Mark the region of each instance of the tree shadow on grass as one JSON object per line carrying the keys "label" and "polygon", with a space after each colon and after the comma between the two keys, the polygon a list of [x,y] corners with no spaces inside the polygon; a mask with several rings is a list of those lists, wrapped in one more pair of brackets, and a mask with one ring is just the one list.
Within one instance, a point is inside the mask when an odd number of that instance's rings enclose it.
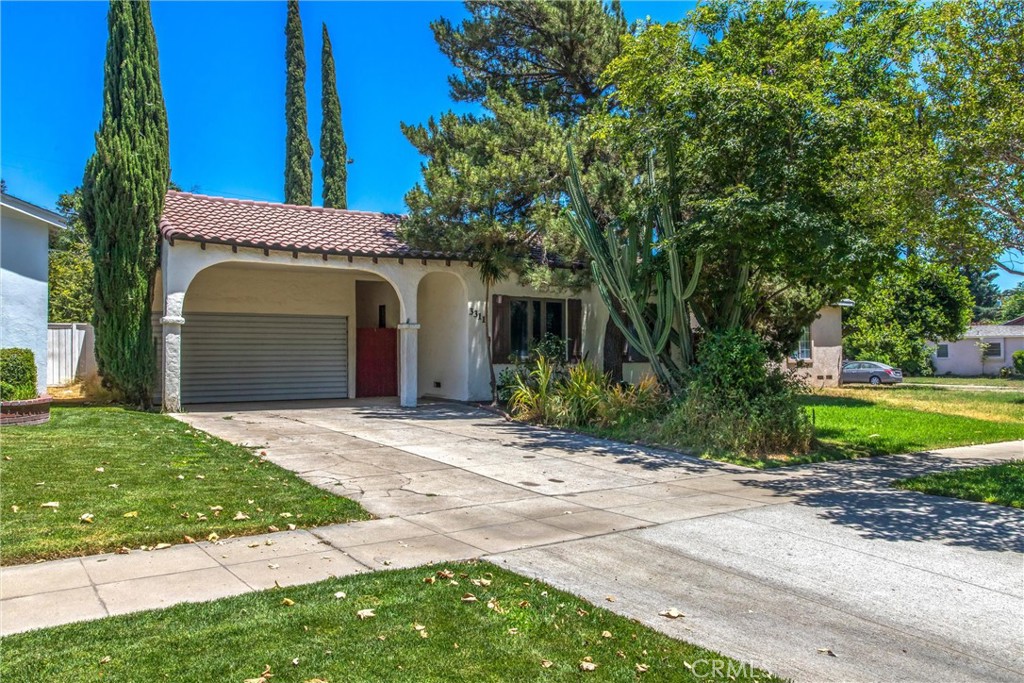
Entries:
{"label": "tree shadow on grass", "polygon": [[816,509],[822,519],[856,530],[862,537],[890,541],[937,541],[950,546],[967,547],[977,550],[1024,553],[1024,510],[893,489],[892,481],[933,473],[992,464],[991,460],[945,457],[931,452],[912,455],[840,462],[813,466],[794,471],[791,477],[739,479],[740,484],[792,497],[794,504]]}

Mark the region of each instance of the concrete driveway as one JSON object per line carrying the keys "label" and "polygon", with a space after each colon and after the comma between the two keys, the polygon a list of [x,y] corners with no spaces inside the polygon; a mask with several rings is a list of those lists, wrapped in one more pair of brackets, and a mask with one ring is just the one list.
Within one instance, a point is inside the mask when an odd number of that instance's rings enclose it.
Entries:
{"label": "concrete driveway", "polygon": [[[676,454],[509,423],[486,412],[448,403],[429,404],[413,410],[378,404],[319,403],[206,407],[179,417],[219,437],[264,448],[267,459],[298,472],[315,485],[357,499],[374,515],[402,519],[349,526],[381,529],[361,540],[349,534],[347,552],[370,566],[402,566],[459,555],[483,557],[568,590],[673,635],[801,681],[1022,680],[1024,670],[1024,511],[897,491],[888,486],[895,477],[1024,457],[1024,442],[761,472],[687,458]],[[657,614],[673,606],[687,616],[672,621]],[[444,552],[433,554],[429,546],[443,538]]]}

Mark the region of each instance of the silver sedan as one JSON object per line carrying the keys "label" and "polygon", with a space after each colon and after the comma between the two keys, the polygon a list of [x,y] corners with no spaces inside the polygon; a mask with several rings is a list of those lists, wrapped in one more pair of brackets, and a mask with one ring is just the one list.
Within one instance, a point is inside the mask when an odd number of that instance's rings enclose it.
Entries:
{"label": "silver sedan", "polygon": [[902,371],[883,363],[871,361],[853,361],[843,365],[841,373],[841,382],[845,384],[852,383],[868,383],[875,386],[883,384],[895,384],[903,381]]}

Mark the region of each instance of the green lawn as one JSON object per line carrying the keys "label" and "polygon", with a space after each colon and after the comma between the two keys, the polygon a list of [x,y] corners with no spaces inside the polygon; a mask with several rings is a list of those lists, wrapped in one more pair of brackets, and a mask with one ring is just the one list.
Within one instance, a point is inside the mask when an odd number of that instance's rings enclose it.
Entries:
{"label": "green lawn", "polygon": [[[196,682],[257,680],[267,670],[266,683],[380,681],[466,681],[651,681],[682,682],[703,680],[715,660],[737,680],[780,680],[705,649],[681,642],[573,596],[486,563],[467,563],[358,575],[292,588],[276,589],[200,604],[185,604],[165,609],[46,629],[3,638],[0,679],[14,681]],[[374,617],[359,619],[360,610],[373,610]],[[583,662],[597,666],[591,673],[580,670]],[[469,592],[478,599],[470,603],[462,597]]]}
{"label": "green lawn", "polygon": [[752,457],[739,454],[701,453],[689,444],[660,439],[661,431],[657,423],[635,424],[620,428],[593,428],[582,430],[594,435],[617,440],[673,448],[707,458],[761,469],[798,464],[876,455],[904,453],[929,449],[1024,439],[1024,394],[947,389],[923,386],[873,388],[866,385],[822,390],[799,398],[814,420],[817,442],[814,449],[808,454]]}
{"label": "green lawn", "polygon": [[894,484],[898,488],[936,495],[990,503],[1024,509],[1024,460],[1001,464],[928,475],[899,481]]}
{"label": "green lawn", "polygon": [[1014,378],[1003,378],[986,376],[978,377],[943,376],[930,376],[928,377],[904,377],[904,384],[933,384],[966,385],[1014,388],[1024,391],[1024,377]]}
{"label": "green lawn", "polygon": [[[114,407],[54,408],[50,422],[42,426],[4,428],[0,466],[3,512],[0,516],[0,563],[10,564],[147,546],[203,539],[214,533],[222,537],[266,532],[271,525],[284,530],[290,524],[305,527],[370,517],[357,503],[313,487],[291,473],[261,459],[250,450],[217,439],[166,416]],[[43,507],[54,502],[60,507]]]}
{"label": "green lawn", "polygon": [[[903,405],[898,404],[902,391],[843,390],[804,397],[803,402],[814,417],[817,438],[822,442],[818,459],[912,452],[929,449],[1024,439],[1024,422],[1009,418],[1024,408],[1024,399],[992,393],[983,395],[975,392],[928,391],[941,395],[941,400],[919,395]],[[988,415],[988,419],[968,416],[973,414]]]}

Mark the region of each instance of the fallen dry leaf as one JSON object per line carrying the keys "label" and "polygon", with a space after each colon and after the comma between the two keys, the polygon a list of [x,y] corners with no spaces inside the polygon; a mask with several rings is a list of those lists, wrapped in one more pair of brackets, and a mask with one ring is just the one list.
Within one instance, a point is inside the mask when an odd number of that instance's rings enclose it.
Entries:
{"label": "fallen dry leaf", "polygon": [[298,666],[299,664],[299,658],[294,658],[291,663],[292,663],[293,666]]}
{"label": "fallen dry leaf", "polygon": [[454,572],[448,569],[443,569],[445,570],[440,570],[436,572],[436,576],[443,579],[450,579],[454,578]]}
{"label": "fallen dry leaf", "polygon": [[596,670],[598,665],[592,661],[592,657],[587,657],[582,661],[580,663],[578,668],[582,671],[587,672]]}
{"label": "fallen dry leaf", "polygon": [[465,593],[460,600],[464,603],[470,603],[477,602],[478,598],[474,594],[470,593]]}
{"label": "fallen dry leaf", "polygon": [[248,515],[241,511],[237,511],[233,518],[234,521],[240,521],[250,519]]}
{"label": "fallen dry leaf", "polygon": [[337,599],[343,599],[347,597],[345,592],[343,591],[339,591],[334,593],[334,597]]}
{"label": "fallen dry leaf", "polygon": [[540,665],[541,663],[541,667],[546,669],[551,667],[553,666],[553,662],[549,660],[545,659],[542,659]]}
{"label": "fallen dry leaf", "polygon": [[113,660],[111,656],[105,656],[99,660],[99,664],[104,664],[108,663]]}
{"label": "fallen dry leaf", "polygon": [[136,518],[139,516],[139,512],[137,510],[135,511],[131,511],[127,512],[122,515],[125,518]]}
{"label": "fallen dry leaf", "polygon": [[213,506],[209,507],[209,510],[215,512],[219,512],[223,510],[223,507],[218,505],[219,506]]}
{"label": "fallen dry leaf", "polygon": [[423,579],[423,582],[429,584],[433,584],[436,582],[436,578],[433,576],[428,576]]}
{"label": "fallen dry leaf", "polygon": [[668,618],[675,619],[680,618],[686,616],[676,608],[670,608],[659,613],[659,615]]}
{"label": "fallen dry leaf", "polygon": [[158,543],[157,545],[153,547],[153,550],[158,550],[165,549],[171,547],[171,543]]}
{"label": "fallen dry leaf", "polygon": [[602,632],[601,636],[604,638],[608,639],[613,637],[611,632],[606,630]]}
{"label": "fallen dry leaf", "polygon": [[12,512],[16,513],[20,510],[19,506],[15,505],[13,505],[11,506]]}
{"label": "fallen dry leaf", "polygon": [[303,682],[304,683],[328,683],[328,681],[324,679],[316,678],[312,679],[308,679]]}
{"label": "fallen dry leaf", "polygon": [[471,583],[476,586],[487,587],[491,585],[491,580],[482,578],[480,579],[475,579],[471,580]]}
{"label": "fallen dry leaf", "polygon": [[94,515],[90,513],[86,513],[80,516],[80,520],[81,522],[90,524],[94,523]]}
{"label": "fallen dry leaf", "polygon": [[279,530],[279,528],[273,525],[269,525],[271,526],[268,526],[268,531],[273,532],[278,532]]}
{"label": "fallen dry leaf", "polygon": [[279,564],[271,563],[272,564],[268,564],[268,568],[272,569],[276,569],[280,567],[280,565]]}
{"label": "fallen dry leaf", "polygon": [[518,628],[514,627],[508,629],[508,634],[511,635],[517,635],[519,632]]}
{"label": "fallen dry leaf", "polygon": [[247,544],[247,547],[250,548],[255,548],[260,547],[260,544],[257,542],[253,542],[255,543],[251,543]]}
{"label": "fallen dry leaf", "polygon": [[281,602],[282,605],[290,607],[295,605],[295,603],[292,599],[288,598],[283,598]]}
{"label": "fallen dry leaf", "polygon": [[294,530],[298,527],[294,524],[288,524],[287,526],[288,530]]}
{"label": "fallen dry leaf", "polygon": [[119,488],[119,484],[115,483],[111,483],[113,484],[108,484],[108,488],[116,489]]}
{"label": "fallen dry leaf", "polygon": [[215,542],[219,540],[219,535],[214,532],[212,532],[208,535],[207,540],[211,542]]}
{"label": "fallen dry leaf", "polygon": [[837,656],[831,649],[827,648],[818,648],[818,652],[822,654],[825,654],[832,657],[837,657]]}
{"label": "fallen dry leaf", "polygon": [[425,629],[424,625],[418,623],[414,623],[413,626],[414,630],[419,631],[421,631]]}
{"label": "fallen dry leaf", "polygon": [[104,468],[102,467],[97,467],[96,466],[95,471],[100,473],[104,472]]}
{"label": "fallen dry leaf", "polygon": [[196,542],[194,538],[188,535],[184,535],[183,538],[184,542],[191,544]]}
{"label": "fallen dry leaf", "polygon": [[635,664],[635,669],[637,673],[646,673],[649,669],[649,665],[640,663]]}
{"label": "fallen dry leaf", "polygon": [[360,620],[364,620],[372,618],[376,616],[374,609],[363,609],[357,611],[356,615]]}
{"label": "fallen dry leaf", "polygon": [[578,607],[577,612],[578,616],[583,617],[590,615],[588,611]]}
{"label": "fallen dry leaf", "polygon": [[40,505],[41,508],[52,508],[54,509],[59,508],[59,502],[47,502]]}
{"label": "fallen dry leaf", "polygon": [[616,597],[612,595],[605,596],[605,600],[609,602],[614,602],[616,601]]}

